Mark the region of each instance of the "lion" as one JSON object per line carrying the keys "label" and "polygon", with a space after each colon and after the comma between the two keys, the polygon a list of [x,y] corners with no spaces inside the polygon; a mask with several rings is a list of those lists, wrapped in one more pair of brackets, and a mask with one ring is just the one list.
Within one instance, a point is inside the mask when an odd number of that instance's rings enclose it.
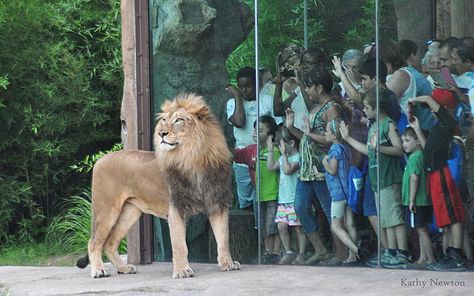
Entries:
{"label": "lion", "polygon": [[227,271],[240,269],[240,263],[232,260],[229,248],[229,207],[233,199],[231,164],[232,156],[227,146],[223,133],[215,116],[201,97],[194,94],[180,94],[172,101],[166,101],[162,106],[162,113],[158,114],[154,137],[155,152],[124,150],[105,155],[94,165],[92,181],[92,223],[91,236],[88,246],[88,255],[78,260],[77,266],[84,269],[90,261],[91,265],[91,277],[96,278],[111,276],[110,271],[105,267],[101,257],[103,249],[119,274],[129,274],[136,273],[136,266],[122,262],[117,250],[120,242],[143,212],[168,220],[170,231],[173,259],[173,278],[193,277],[193,271],[188,262],[188,251],[185,239],[186,235],[186,218],[196,213],[207,213],[218,247],[218,267],[222,270]]}

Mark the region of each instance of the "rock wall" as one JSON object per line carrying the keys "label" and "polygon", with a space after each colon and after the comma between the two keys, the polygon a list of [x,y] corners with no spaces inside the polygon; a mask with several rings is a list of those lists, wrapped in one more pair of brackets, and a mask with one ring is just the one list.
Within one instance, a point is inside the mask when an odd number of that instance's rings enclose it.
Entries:
{"label": "rock wall", "polygon": [[245,40],[248,34],[253,27],[253,17],[250,8],[237,0],[154,0],[150,7],[150,24],[152,35],[152,96],[156,113],[165,99],[171,99],[182,91],[195,92],[204,96],[206,100],[216,114],[221,119],[227,138],[231,137],[230,130],[227,126],[226,121],[225,108],[226,100],[229,96],[224,90],[229,81],[229,77],[225,64],[227,58],[234,49]]}

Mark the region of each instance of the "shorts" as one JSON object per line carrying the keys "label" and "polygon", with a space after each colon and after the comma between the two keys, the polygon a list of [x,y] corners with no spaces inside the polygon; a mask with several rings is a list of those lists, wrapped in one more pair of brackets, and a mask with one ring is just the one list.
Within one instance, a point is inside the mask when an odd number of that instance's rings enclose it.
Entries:
{"label": "shorts", "polygon": [[345,211],[347,204],[346,200],[341,200],[343,201],[332,201],[331,204],[331,217],[332,219],[337,218],[343,218],[345,215]]}
{"label": "shorts", "polygon": [[365,217],[376,216],[378,215],[377,210],[377,208],[375,202],[375,198],[374,193],[372,189],[372,186],[371,181],[368,175],[367,175],[365,179],[364,195],[363,200],[363,214]]}
{"label": "shorts", "polygon": [[268,236],[276,234],[278,234],[278,229],[276,221],[275,223],[275,218],[277,210],[277,202],[276,200],[274,201],[270,201],[260,202],[260,217],[261,229],[263,230],[263,234],[264,236]]}
{"label": "shorts", "polygon": [[375,193],[375,200],[378,210],[382,228],[388,228],[396,226],[405,223],[404,216],[402,209],[401,196],[401,188],[400,184],[393,184],[380,190],[380,207],[378,204],[378,195],[379,194]]}
{"label": "shorts", "polygon": [[432,223],[433,219],[433,208],[430,206],[416,206],[416,213],[413,213],[413,222],[411,217],[412,215],[411,211],[410,211],[408,206],[404,206],[405,218],[406,223],[408,227],[413,229],[417,228],[428,227],[428,225]]}
{"label": "shorts", "polygon": [[459,190],[457,188],[447,165],[442,169],[427,173],[427,185],[428,193],[432,201],[436,224],[441,228],[456,223],[464,223],[465,221],[464,209]]}
{"label": "shorts", "polygon": [[276,223],[282,223],[286,224],[290,226],[301,226],[301,224],[297,215],[296,214],[294,207],[294,203],[282,203],[284,204],[279,203],[277,209],[275,220]]}

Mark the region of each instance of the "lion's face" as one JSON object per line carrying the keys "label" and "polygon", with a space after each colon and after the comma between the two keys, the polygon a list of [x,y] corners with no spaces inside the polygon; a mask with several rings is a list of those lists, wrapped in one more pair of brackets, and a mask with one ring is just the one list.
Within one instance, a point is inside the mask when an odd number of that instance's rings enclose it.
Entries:
{"label": "lion's face", "polygon": [[198,174],[198,172],[206,171],[211,167],[221,167],[230,163],[231,155],[226,143],[224,136],[217,120],[201,97],[193,94],[182,94],[177,96],[175,100],[171,101],[166,101],[162,106],[162,113],[158,114],[158,118],[155,130],[154,137],[155,153],[160,166],[165,169],[168,168],[178,169],[187,174]]}
{"label": "lion's face", "polygon": [[192,131],[194,124],[193,120],[189,114],[185,110],[181,108],[174,112],[170,113],[162,113],[158,119],[155,135],[155,139],[156,145],[155,149],[159,150],[164,151],[172,150],[177,148],[186,141],[187,137]]}

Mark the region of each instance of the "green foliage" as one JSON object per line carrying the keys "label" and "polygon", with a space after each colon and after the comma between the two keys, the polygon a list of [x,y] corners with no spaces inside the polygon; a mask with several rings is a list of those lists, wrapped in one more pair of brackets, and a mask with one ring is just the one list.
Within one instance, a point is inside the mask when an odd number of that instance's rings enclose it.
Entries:
{"label": "green foliage", "polygon": [[0,0],[0,124],[0,239],[2,243],[10,241],[30,242],[43,237],[46,225],[54,214],[53,210],[62,199],[74,194],[80,188],[88,187],[89,176],[75,172],[70,166],[88,154],[101,150],[119,141],[120,129],[119,113],[123,80],[120,48],[120,0],[62,0],[58,1],[28,0],[16,1]]}
{"label": "green foliage", "polygon": [[[49,226],[46,237],[46,241],[54,241],[59,243],[63,247],[65,251],[72,253],[83,253],[87,252],[87,247],[90,236],[91,224],[91,196],[90,191],[85,191],[80,195],[73,196],[64,202],[62,213],[54,218]],[[119,249],[119,253],[126,253],[126,242],[125,240],[121,242]]]}
{"label": "green foliage", "polygon": [[87,155],[79,162],[71,166],[72,169],[77,172],[82,173],[88,173],[92,170],[95,163],[103,156],[111,152],[118,151],[123,149],[123,144],[121,143],[117,143],[109,150],[103,151],[99,151],[98,153],[91,155]]}
{"label": "green foliage", "polygon": [[[90,236],[91,224],[91,194],[90,190],[85,190],[79,195],[71,196],[60,205],[59,214],[54,217],[47,230],[46,241],[53,241],[59,243],[68,253],[82,253],[87,252],[87,247]],[[71,167],[75,171],[88,175],[97,161],[105,154],[123,149],[123,144],[115,144],[110,150],[104,151],[100,151],[92,155],[88,155]],[[119,253],[126,253],[126,242],[124,239],[119,246]]]}
{"label": "green foliage", "polygon": [[46,237],[46,241],[57,241],[66,251],[76,253],[87,252],[87,243],[90,237],[91,221],[91,195],[89,191],[85,191],[80,195],[71,196],[68,200],[64,202],[63,207],[64,211],[53,219],[49,226]]}
{"label": "green foliage", "polygon": [[[348,49],[353,48],[362,49],[364,44],[373,41],[375,34],[375,0],[308,0],[308,46],[322,48],[328,56],[339,55]],[[259,53],[260,67],[268,67],[275,70],[275,62],[278,52],[287,45],[292,44],[303,46],[304,34],[304,0],[273,0],[271,1],[259,1]],[[237,70],[245,66],[255,65],[254,46],[254,32],[252,31],[247,40],[238,47],[229,57],[227,61],[227,66],[231,80],[235,81]],[[383,38],[393,38],[396,28],[385,24],[394,24],[393,7],[388,0],[384,0],[381,7],[382,13],[382,32]],[[242,1],[254,9],[254,0],[244,0]]]}
{"label": "green foliage", "polygon": [[74,265],[78,255],[68,255],[65,251],[63,247],[55,242],[49,242],[47,243],[38,243],[32,244],[28,243],[20,244],[12,244],[3,246],[0,250],[0,266],[49,266],[53,265],[58,266],[70,266]]}

